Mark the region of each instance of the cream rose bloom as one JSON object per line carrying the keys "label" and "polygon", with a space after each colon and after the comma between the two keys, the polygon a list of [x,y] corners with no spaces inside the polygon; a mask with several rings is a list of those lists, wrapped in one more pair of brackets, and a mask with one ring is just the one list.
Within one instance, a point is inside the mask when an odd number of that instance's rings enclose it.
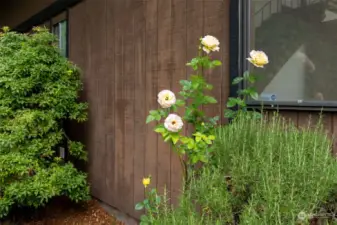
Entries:
{"label": "cream rose bloom", "polygon": [[265,65],[269,63],[268,57],[263,51],[259,51],[253,50],[250,53],[250,57],[246,59],[250,62],[255,66],[258,67],[263,68],[264,66]]}
{"label": "cream rose bloom", "polygon": [[175,104],[176,100],[175,94],[172,91],[168,90],[163,90],[159,92],[158,97],[158,102],[161,106],[163,108],[168,108]]}
{"label": "cream rose bloom", "polygon": [[201,43],[203,46],[203,51],[205,51],[208,55],[210,52],[219,51],[220,48],[219,47],[220,43],[218,39],[213,36],[209,35],[207,35],[201,39]]}
{"label": "cream rose bloom", "polygon": [[173,132],[177,132],[182,129],[183,125],[183,121],[182,121],[181,117],[175,114],[169,114],[167,118],[165,120],[164,125],[167,130]]}

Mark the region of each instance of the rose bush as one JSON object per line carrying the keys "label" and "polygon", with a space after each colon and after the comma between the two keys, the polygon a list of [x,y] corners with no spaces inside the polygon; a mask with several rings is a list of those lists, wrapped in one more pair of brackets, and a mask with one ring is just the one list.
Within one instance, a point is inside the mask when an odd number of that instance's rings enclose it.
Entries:
{"label": "rose bush", "polygon": [[[229,97],[227,104],[227,108],[224,113],[224,116],[231,119],[235,118],[240,111],[247,111],[247,106],[246,101],[249,97],[255,100],[258,100],[258,94],[253,86],[256,81],[256,76],[248,71],[247,71],[241,76],[237,77],[233,80],[232,85],[241,85],[241,87],[237,93],[238,97]],[[250,63],[256,67],[262,68],[269,63],[268,57],[263,51],[257,50],[252,50],[249,57],[247,59]],[[260,118],[261,114],[255,111],[253,111],[255,118]]]}
{"label": "rose bush", "polygon": [[[179,93],[180,97],[178,100],[175,94],[169,90],[163,90],[158,93],[158,102],[161,108],[155,110],[151,110],[149,115],[146,120],[146,124],[152,121],[160,121],[164,118],[164,124],[160,123],[155,127],[154,131],[162,135],[164,141],[171,143],[175,152],[178,153],[184,172],[184,178],[188,181],[188,174],[192,171],[195,164],[199,162],[208,163],[212,150],[210,147],[215,139],[213,132],[219,117],[209,118],[201,109],[203,105],[218,103],[215,98],[206,94],[206,91],[213,89],[212,85],[208,84],[202,74],[203,70],[217,67],[221,65],[220,60],[213,60],[209,57],[211,53],[220,49],[220,44],[219,40],[212,36],[208,35],[200,39],[199,50],[199,55],[186,64],[191,67],[195,74],[190,76],[189,80],[181,80],[180,82],[182,89]],[[183,129],[184,124],[191,124],[194,130],[188,135],[184,134]],[[176,114],[179,107],[184,107],[185,114],[181,116]]]}

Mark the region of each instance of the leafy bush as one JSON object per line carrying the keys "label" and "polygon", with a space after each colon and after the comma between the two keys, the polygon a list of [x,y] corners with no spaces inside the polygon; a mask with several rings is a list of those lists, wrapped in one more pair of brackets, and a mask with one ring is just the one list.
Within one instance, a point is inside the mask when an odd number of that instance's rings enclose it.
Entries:
{"label": "leafy bush", "polygon": [[337,178],[337,165],[335,160],[331,155],[331,143],[319,125],[314,129],[307,128],[299,130],[293,125],[287,123],[276,114],[270,122],[263,119],[256,120],[255,114],[239,113],[233,123],[222,127],[217,130],[217,138],[214,144],[214,160],[213,165],[204,166],[201,173],[197,174],[190,184],[189,188],[185,190],[178,207],[173,210],[162,210],[152,224],[194,224],[182,222],[192,220],[198,224],[264,224],[269,225],[309,224],[310,217],[320,217],[320,208],[330,196],[330,192],[334,190]]}
{"label": "leafy bush", "polygon": [[67,162],[57,156],[57,148],[66,139],[69,144],[69,154],[74,158],[85,160],[86,154],[81,143],[68,140],[62,126],[62,121],[69,119],[76,120],[80,122],[86,119],[87,103],[77,103],[78,93],[82,86],[79,69],[62,56],[55,44],[57,38],[45,29],[35,28],[32,34],[23,34],[12,32],[7,28],[3,28],[3,32],[0,35],[0,218],[6,216],[13,207],[31,206],[36,207],[42,206],[52,197],[65,195],[75,201],[85,200],[89,198],[89,190],[85,174],[75,169],[71,162]]}

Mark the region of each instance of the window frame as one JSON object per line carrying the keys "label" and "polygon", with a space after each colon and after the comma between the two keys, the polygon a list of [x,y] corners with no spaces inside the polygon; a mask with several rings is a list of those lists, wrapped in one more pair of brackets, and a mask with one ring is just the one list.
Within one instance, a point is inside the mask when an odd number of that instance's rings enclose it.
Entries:
{"label": "window frame", "polygon": [[[248,63],[247,58],[250,50],[251,16],[251,0],[237,0],[233,1],[230,1],[230,84],[237,77],[242,76],[244,72],[248,69]],[[296,102],[290,101],[267,101],[247,100],[247,107],[253,109],[257,110],[262,108],[266,109],[304,111],[318,111],[337,112],[337,98],[336,101],[300,101]],[[230,97],[237,97],[237,92],[245,86],[242,82],[238,85],[231,85],[230,90]]]}

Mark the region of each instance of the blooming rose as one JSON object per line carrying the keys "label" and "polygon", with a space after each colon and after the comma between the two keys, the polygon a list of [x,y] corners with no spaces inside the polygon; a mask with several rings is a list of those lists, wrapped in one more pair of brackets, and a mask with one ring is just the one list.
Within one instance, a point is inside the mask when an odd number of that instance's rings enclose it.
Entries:
{"label": "blooming rose", "polygon": [[203,46],[203,51],[205,51],[208,55],[210,52],[219,51],[220,48],[219,47],[220,43],[218,39],[210,35],[207,35],[201,39],[201,43]]}
{"label": "blooming rose", "polygon": [[163,108],[168,108],[175,104],[176,100],[175,94],[172,91],[168,90],[163,90],[159,92],[158,97],[158,102],[161,106]]}
{"label": "blooming rose", "polygon": [[178,132],[183,127],[183,123],[182,118],[175,114],[169,114],[167,118],[165,120],[164,125],[167,130],[173,132]]}
{"label": "blooming rose", "polygon": [[248,58],[246,59],[254,65],[254,66],[262,68],[265,67],[263,66],[269,63],[268,56],[262,51],[258,51],[252,50],[250,53],[250,58]]}
{"label": "blooming rose", "polygon": [[147,178],[143,178],[142,182],[145,188],[147,188],[147,187],[150,183],[151,182],[151,178],[149,177],[145,177]]}

